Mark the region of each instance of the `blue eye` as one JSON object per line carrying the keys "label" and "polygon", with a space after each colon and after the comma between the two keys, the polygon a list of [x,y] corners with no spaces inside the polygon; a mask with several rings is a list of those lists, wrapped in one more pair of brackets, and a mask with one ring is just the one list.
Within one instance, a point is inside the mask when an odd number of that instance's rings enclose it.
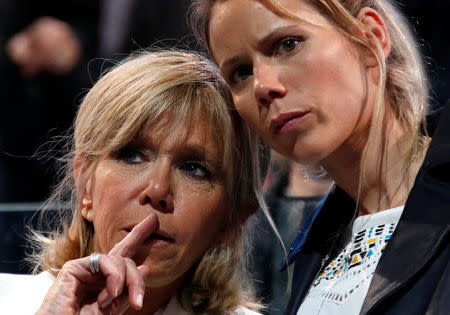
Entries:
{"label": "blue eye", "polygon": [[253,71],[251,66],[238,66],[237,68],[232,71],[230,76],[229,81],[231,84],[238,83],[244,81],[250,76],[251,76]]}
{"label": "blue eye", "polygon": [[126,147],[119,149],[115,154],[115,158],[118,160],[127,164],[137,164],[143,161],[143,156],[142,152],[138,149],[130,147]]}
{"label": "blue eye", "polygon": [[196,161],[187,161],[181,165],[181,169],[189,175],[189,176],[200,179],[210,179],[211,177],[211,172],[207,166],[204,163]]}
{"label": "blue eye", "polygon": [[275,47],[274,54],[274,55],[278,56],[282,55],[286,55],[290,53],[296,49],[299,45],[301,41],[299,39],[293,38],[285,38],[278,42]]}

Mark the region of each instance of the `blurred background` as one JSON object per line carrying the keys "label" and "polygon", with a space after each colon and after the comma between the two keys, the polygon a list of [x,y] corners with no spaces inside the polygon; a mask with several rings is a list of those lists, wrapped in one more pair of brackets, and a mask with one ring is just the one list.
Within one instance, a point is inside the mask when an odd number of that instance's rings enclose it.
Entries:
{"label": "blurred background", "polygon": [[[64,1],[0,0],[0,234],[0,272],[29,273],[31,268],[23,261],[26,250],[24,234],[26,224],[33,225],[32,216],[49,194],[56,179],[55,162],[64,155],[64,136],[71,125],[78,106],[83,96],[103,71],[113,64],[108,60],[118,61],[133,51],[155,45],[166,47],[197,48],[185,20],[189,0],[68,0]],[[326,192],[331,183],[325,174],[287,163],[280,158],[275,158],[265,185],[267,199],[286,245],[290,244],[302,222]],[[438,110],[450,97],[450,71],[450,41],[447,34],[450,29],[445,2],[436,0],[404,0],[398,4],[415,30],[431,81],[433,110]],[[253,258],[252,272],[257,288],[257,293],[269,304],[269,314],[278,314],[286,302],[286,275],[276,270],[284,254],[266,221],[258,213],[250,222],[254,229],[254,249],[250,254]]]}

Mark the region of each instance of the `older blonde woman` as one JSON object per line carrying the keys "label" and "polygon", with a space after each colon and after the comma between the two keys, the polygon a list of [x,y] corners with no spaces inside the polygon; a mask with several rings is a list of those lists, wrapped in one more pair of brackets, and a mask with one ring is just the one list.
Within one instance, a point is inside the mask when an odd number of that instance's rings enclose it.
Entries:
{"label": "older blonde woman", "polygon": [[287,262],[295,264],[291,299],[287,314],[416,314],[448,312],[449,262],[449,176],[449,128],[443,124],[440,135],[436,134],[424,160],[430,142],[424,123],[428,102],[427,84],[419,54],[408,26],[388,0],[194,0],[192,19],[195,31],[218,65],[231,90],[236,108],[243,119],[275,150],[295,162],[322,165],[337,185],[297,235]]}
{"label": "older blonde woman", "polygon": [[[88,93],[81,104],[75,123],[72,154],[67,166],[67,174],[51,201],[60,200],[70,195],[74,213],[68,222],[64,222],[62,232],[49,238],[40,237],[41,250],[37,267],[44,272],[36,276],[19,277],[3,276],[3,280],[14,284],[2,300],[2,309],[18,314],[27,307],[38,314],[119,313],[130,311],[145,314],[198,314],[202,313],[255,314],[251,309],[258,309],[247,284],[242,262],[242,235],[244,222],[258,207],[260,176],[259,156],[261,151],[255,137],[232,109],[231,97],[216,68],[206,59],[191,53],[172,51],[158,51],[132,57],[103,76]],[[27,296],[27,304],[20,304],[20,298]]]}

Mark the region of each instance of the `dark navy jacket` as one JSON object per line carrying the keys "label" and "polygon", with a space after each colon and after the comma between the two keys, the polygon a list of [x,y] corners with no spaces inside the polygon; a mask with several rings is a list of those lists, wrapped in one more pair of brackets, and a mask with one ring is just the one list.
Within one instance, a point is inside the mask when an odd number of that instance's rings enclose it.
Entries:
{"label": "dark navy jacket", "polygon": [[[447,106],[434,133],[422,167],[419,171],[397,227],[383,254],[380,259],[360,314],[450,314],[450,253],[449,249],[450,201],[450,106]],[[351,228],[355,213],[355,203],[340,187],[335,187],[318,206],[313,214],[299,232],[289,252],[288,263],[295,263],[291,295],[286,314],[296,314],[314,279],[329,259],[335,257],[351,236]],[[281,267],[286,267],[286,261]]]}

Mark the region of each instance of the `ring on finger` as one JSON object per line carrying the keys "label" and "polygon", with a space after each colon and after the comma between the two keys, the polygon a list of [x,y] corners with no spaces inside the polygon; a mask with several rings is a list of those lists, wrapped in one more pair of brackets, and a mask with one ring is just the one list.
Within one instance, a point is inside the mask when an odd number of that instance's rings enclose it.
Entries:
{"label": "ring on finger", "polygon": [[89,268],[92,274],[100,273],[99,260],[99,259],[102,254],[97,252],[95,252],[91,254],[89,258]]}

